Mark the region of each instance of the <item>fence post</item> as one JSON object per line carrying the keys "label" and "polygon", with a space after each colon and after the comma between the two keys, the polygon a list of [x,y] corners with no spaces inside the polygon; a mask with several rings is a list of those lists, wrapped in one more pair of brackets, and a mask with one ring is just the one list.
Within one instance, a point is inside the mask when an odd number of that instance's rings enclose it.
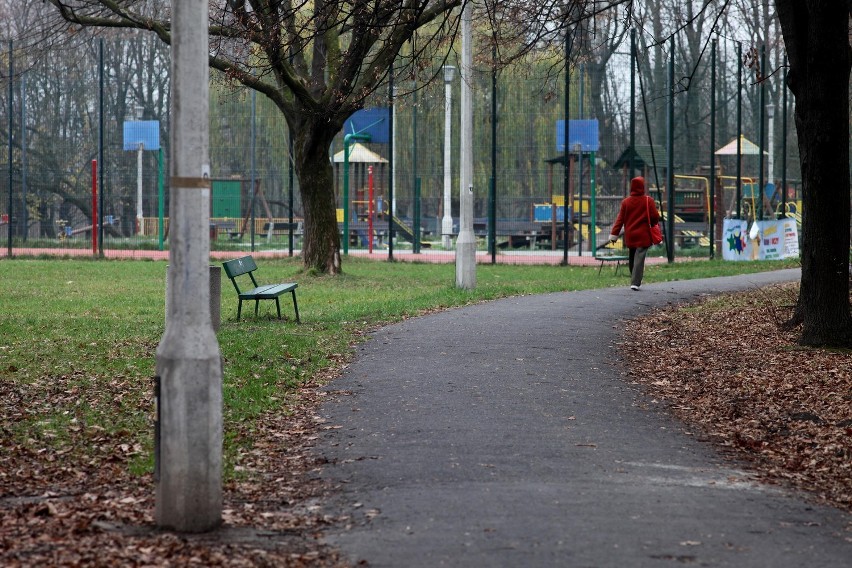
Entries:
{"label": "fence post", "polygon": [[97,178],[98,164],[97,160],[93,159],[91,163],[92,187],[91,215],[92,225],[92,248],[93,256],[97,256],[98,250],[98,198],[98,182]]}

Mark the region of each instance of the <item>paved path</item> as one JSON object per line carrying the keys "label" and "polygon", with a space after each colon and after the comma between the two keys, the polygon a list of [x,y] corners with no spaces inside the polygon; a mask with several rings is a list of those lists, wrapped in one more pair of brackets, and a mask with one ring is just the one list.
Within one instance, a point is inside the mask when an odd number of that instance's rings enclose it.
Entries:
{"label": "paved path", "polygon": [[319,446],[331,462],[324,475],[341,488],[329,512],[353,515],[353,525],[327,534],[327,540],[354,562],[365,560],[373,567],[492,566],[629,567],[635,566],[852,567],[851,516],[756,483],[664,413],[652,411],[640,392],[624,380],[615,347],[624,320],[660,305],[692,299],[701,294],[739,289],[799,278],[796,270],[728,278],[646,285],[640,293],[621,288],[514,298],[439,313],[383,328],[359,348],[357,359],[345,375],[327,388],[340,392],[321,409],[330,424],[341,427],[327,431]]}

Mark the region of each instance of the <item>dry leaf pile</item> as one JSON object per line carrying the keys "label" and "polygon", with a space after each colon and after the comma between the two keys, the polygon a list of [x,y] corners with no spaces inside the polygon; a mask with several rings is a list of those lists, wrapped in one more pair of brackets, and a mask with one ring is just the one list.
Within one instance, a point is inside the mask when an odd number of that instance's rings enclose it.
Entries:
{"label": "dry leaf pile", "polygon": [[[250,436],[254,445],[236,459],[237,479],[225,485],[222,529],[203,535],[183,535],[157,530],[153,527],[154,485],[151,475],[137,476],[130,473],[130,462],[142,449],[131,441],[129,432],[106,433],[103,428],[85,426],[70,406],[68,423],[41,429],[26,440],[13,434],[28,414],[43,405],[68,406],[68,394],[76,387],[73,375],[53,377],[51,385],[5,383],[6,391],[0,401],[0,566],[337,566],[342,564],[336,553],[318,543],[319,532],[330,523],[347,521],[327,516],[317,502],[324,489],[313,473],[320,465],[311,447],[324,425],[313,412],[321,395],[314,385],[306,385],[293,397],[299,401],[258,420],[250,432],[240,425],[227,425],[234,436]],[[132,381],[120,381],[112,385],[110,396],[117,400],[150,400],[149,386]],[[148,406],[135,405],[144,413]]]}
{"label": "dry leaf pile", "polygon": [[669,308],[628,323],[628,335],[621,349],[630,369],[630,380],[641,383],[654,398],[664,403],[676,416],[742,458],[746,458],[766,481],[794,486],[838,507],[852,512],[852,351],[803,348],[795,343],[800,330],[782,331],[782,324],[790,318],[797,295],[797,286],[786,285],[745,293],[707,299],[695,306]]}

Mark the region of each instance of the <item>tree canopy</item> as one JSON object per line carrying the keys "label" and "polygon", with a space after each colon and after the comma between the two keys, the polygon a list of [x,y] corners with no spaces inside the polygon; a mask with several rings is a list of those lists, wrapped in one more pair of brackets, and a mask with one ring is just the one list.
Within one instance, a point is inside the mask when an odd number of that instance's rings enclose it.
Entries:
{"label": "tree canopy", "polygon": [[[305,220],[304,264],[320,272],[337,273],[341,270],[340,239],[337,230],[331,168],[328,163],[329,145],[348,117],[364,106],[364,101],[386,83],[391,68],[399,75],[440,53],[447,53],[453,46],[458,29],[460,12],[465,0],[305,1],[230,0],[210,3],[210,66],[225,73],[231,80],[247,86],[268,97],[284,115],[294,136],[296,171],[300,181]],[[496,0],[482,4],[470,3],[481,19],[492,22],[485,40],[478,40],[478,46],[503,45],[501,60],[508,61],[541,42],[546,42],[570,23],[587,16],[585,11],[623,4],[624,0],[587,3],[550,0],[533,6],[520,0]],[[112,0],[50,0],[64,20],[74,25],[147,29],[169,44],[172,40],[169,14],[163,3],[151,0],[116,2]],[[404,45],[417,35],[416,47],[402,55]]]}

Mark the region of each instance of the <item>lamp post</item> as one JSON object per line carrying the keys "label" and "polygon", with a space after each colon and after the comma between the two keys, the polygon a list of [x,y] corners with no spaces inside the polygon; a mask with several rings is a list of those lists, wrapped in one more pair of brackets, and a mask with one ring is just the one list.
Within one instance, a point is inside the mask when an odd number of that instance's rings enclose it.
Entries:
{"label": "lamp post", "polygon": [[208,28],[208,2],[204,0],[172,0],[174,49],[171,64],[172,122],[170,228],[170,267],[168,271],[165,330],[156,352],[155,480],[156,484],[155,521],[158,527],[183,532],[203,532],[221,525],[222,500],[223,440],[222,401],[222,358],[212,323],[210,306],[211,270],[209,263],[210,166],[209,161],[209,109]]}
{"label": "lamp post", "polygon": [[774,121],[775,105],[771,102],[766,105],[766,113],[768,121],[768,177],[767,182],[774,185]]}
{"label": "lamp post", "polygon": [[472,113],[473,109],[472,86],[472,11],[469,3],[463,8],[461,25],[462,47],[461,59],[460,152],[460,186],[459,190],[460,208],[459,232],[456,244],[456,288],[471,290],[476,287],[476,239],[473,229],[473,209],[474,205],[473,184],[473,128]]}
{"label": "lamp post", "polygon": [[451,98],[452,88],[452,82],[454,78],[456,69],[454,66],[447,65],[443,66],[445,90],[445,121],[444,144],[444,184],[442,230],[442,241],[445,249],[451,248],[451,241],[453,225],[451,204],[451,176],[452,172],[451,163],[451,134],[452,102]]}
{"label": "lamp post", "polygon": [[137,184],[136,217],[137,232],[140,236],[145,234],[144,225],[143,204],[142,206],[143,192],[143,182],[142,178],[143,172],[143,159],[144,143],[140,142],[137,148]]}

